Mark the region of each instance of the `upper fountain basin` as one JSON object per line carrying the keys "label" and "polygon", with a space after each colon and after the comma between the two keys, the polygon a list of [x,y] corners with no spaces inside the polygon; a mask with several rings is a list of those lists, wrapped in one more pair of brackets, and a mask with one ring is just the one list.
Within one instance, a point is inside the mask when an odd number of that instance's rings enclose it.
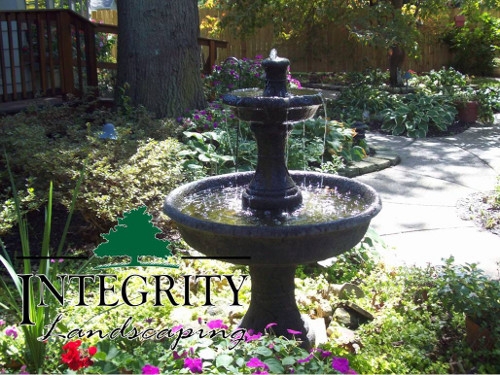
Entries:
{"label": "upper fountain basin", "polygon": [[305,89],[290,89],[285,97],[273,96],[263,96],[263,89],[254,88],[246,89],[235,90],[223,96],[223,103],[231,106],[235,116],[242,120],[260,123],[290,123],[307,120],[313,116],[322,103],[322,96],[318,91]]}
{"label": "upper fountain basin", "polygon": [[321,173],[292,171],[291,176],[298,185],[326,187],[358,196],[364,203],[364,209],[341,218],[326,219],[322,222],[285,226],[251,225],[235,225],[213,220],[202,219],[185,212],[180,208],[192,195],[199,194],[205,195],[214,189],[221,189],[231,186],[247,186],[253,176],[253,172],[236,173],[211,177],[182,186],[171,192],[165,200],[164,211],[177,225],[183,238],[191,247],[208,256],[225,258],[232,263],[251,265],[272,265],[279,266],[310,263],[338,255],[354,247],[364,236],[371,220],[382,209],[379,195],[369,186],[348,178]]}

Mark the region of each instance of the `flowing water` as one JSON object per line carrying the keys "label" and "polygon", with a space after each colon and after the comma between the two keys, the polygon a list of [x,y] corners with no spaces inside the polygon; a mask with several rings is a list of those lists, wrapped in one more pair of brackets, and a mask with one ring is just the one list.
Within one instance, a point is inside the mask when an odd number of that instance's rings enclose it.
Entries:
{"label": "flowing water", "polygon": [[203,190],[185,197],[179,206],[180,211],[190,216],[200,219],[233,225],[244,226],[282,226],[305,225],[328,222],[355,215],[365,210],[369,206],[361,197],[350,193],[342,193],[333,188],[314,186],[300,186],[303,202],[299,208],[292,212],[271,213],[267,212],[258,212],[254,210],[242,208],[241,196],[247,186],[233,186],[216,189]]}

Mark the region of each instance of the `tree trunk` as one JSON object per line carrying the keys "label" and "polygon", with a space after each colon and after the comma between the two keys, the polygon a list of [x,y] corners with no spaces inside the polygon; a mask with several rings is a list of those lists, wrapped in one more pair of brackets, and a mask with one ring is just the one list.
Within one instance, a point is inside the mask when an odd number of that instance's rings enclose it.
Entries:
{"label": "tree trunk", "polygon": [[400,47],[395,45],[390,48],[388,54],[389,62],[390,84],[393,87],[400,86],[402,83],[401,71],[402,65],[405,59],[405,54],[404,50]]}
{"label": "tree trunk", "polygon": [[[397,45],[394,45],[389,48],[388,56],[389,60],[390,86],[393,87],[402,86],[401,68],[406,56],[404,49]],[[401,12],[403,5],[403,0],[390,0],[395,12]]]}
{"label": "tree trunk", "polygon": [[[199,21],[197,0],[119,0],[118,5],[119,29],[118,56],[118,88],[127,88],[124,94],[130,97],[133,105],[142,105],[160,117],[177,117],[189,109],[202,108],[206,105],[203,92],[200,69],[201,65],[200,50],[197,39],[199,35]],[[118,96],[122,93],[118,90]]]}

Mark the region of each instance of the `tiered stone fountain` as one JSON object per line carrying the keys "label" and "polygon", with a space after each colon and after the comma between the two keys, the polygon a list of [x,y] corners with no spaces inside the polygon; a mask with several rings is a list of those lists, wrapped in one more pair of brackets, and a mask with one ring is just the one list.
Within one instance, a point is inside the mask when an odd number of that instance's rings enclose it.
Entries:
{"label": "tiered stone fountain", "polygon": [[236,90],[225,96],[222,101],[230,106],[239,119],[249,121],[258,145],[258,160],[255,172],[241,172],[212,177],[181,186],[169,194],[164,205],[164,211],[177,225],[185,241],[195,249],[209,257],[216,257],[235,264],[249,265],[251,280],[251,303],[239,326],[261,333],[269,322],[278,323],[273,329],[279,335],[290,337],[288,329],[299,331],[305,347],[310,346],[306,327],[296,304],[294,278],[297,265],[315,262],[341,254],[356,245],[365,234],[371,219],[382,209],[379,197],[371,187],[354,180],[328,174],[310,172],[288,171],[285,160],[286,139],[294,123],[311,118],[322,103],[321,95],[315,91],[299,90],[290,94],[286,88],[288,60],[277,56],[275,50],[262,64],[266,72],[266,86],[264,90],[252,89]]}

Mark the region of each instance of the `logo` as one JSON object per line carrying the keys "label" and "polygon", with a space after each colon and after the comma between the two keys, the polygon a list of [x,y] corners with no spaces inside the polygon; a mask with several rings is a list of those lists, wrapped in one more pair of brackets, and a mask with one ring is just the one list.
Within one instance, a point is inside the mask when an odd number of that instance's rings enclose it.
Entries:
{"label": "logo", "polygon": [[[156,237],[163,232],[152,223],[152,216],[148,213],[145,205],[127,212],[117,219],[117,224],[106,233],[100,236],[106,240],[92,251],[97,258],[111,258],[111,262],[93,267],[93,270],[130,267],[160,267],[157,272],[137,270],[132,272],[68,274],[49,275],[33,273],[16,275],[21,279],[22,294],[21,325],[37,325],[40,316],[38,312],[45,308],[74,306],[75,308],[108,307],[113,309],[120,306],[127,306],[135,308],[148,304],[160,308],[165,305],[178,306],[197,306],[191,299],[194,289],[201,283],[205,298],[195,298],[200,306],[214,306],[211,294],[224,288],[230,292],[229,306],[241,306],[239,299],[239,292],[250,275],[212,274],[180,274],[179,265],[168,263],[172,253],[169,248],[170,242]],[[77,327],[66,332],[59,330],[57,326],[66,327],[63,313],[58,313],[52,322],[44,322],[45,329],[37,339],[41,341],[51,338],[74,339],[97,336],[101,339],[158,340],[175,337],[172,350],[180,340],[193,336],[195,332],[172,331],[172,327],[144,328],[134,325],[133,316],[126,316],[120,325],[106,331]],[[241,334],[245,329],[238,329],[232,334]],[[197,260],[201,257],[180,257]],[[161,269],[173,269],[170,274]],[[207,333],[198,332],[202,338]],[[219,286],[215,288],[213,284],[220,282]],[[223,336],[228,337],[224,331]]]}
{"label": "logo", "polygon": [[155,236],[163,232],[152,224],[152,216],[146,212],[146,205],[139,208],[126,212],[123,217],[118,218],[118,224],[107,233],[101,235],[106,241],[100,244],[94,251],[94,255],[100,258],[105,257],[127,257],[131,260],[127,263],[117,263],[107,264],[95,267],[95,269],[99,269],[121,267],[130,267],[149,266],[173,268],[177,268],[180,266],[157,261],[155,262],[146,262],[139,259],[149,257],[162,258],[166,261],[172,254],[169,248],[169,241],[159,239]]}

